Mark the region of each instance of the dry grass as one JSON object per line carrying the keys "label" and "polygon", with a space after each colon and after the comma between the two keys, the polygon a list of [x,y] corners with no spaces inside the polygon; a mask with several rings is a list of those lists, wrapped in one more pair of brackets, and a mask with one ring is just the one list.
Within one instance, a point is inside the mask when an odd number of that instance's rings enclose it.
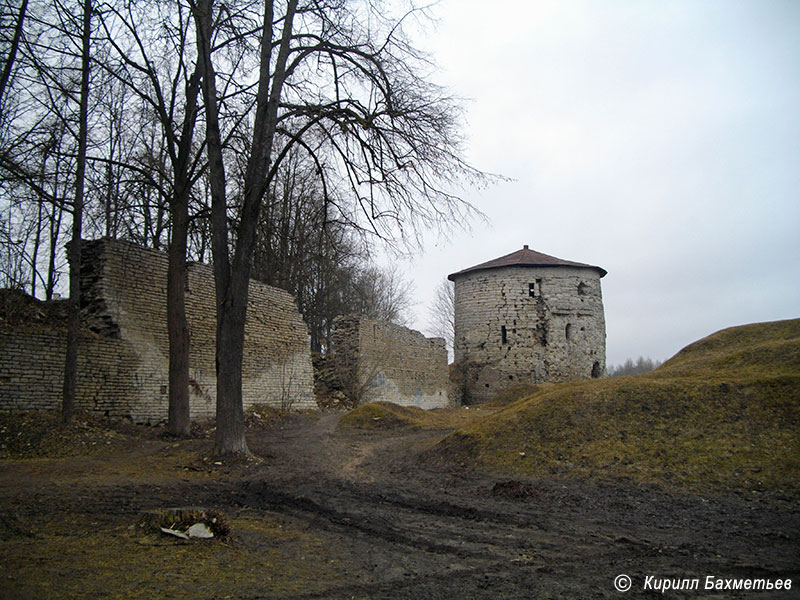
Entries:
{"label": "dry grass", "polygon": [[64,427],[60,421],[60,413],[56,411],[0,411],[0,458],[14,458],[61,457],[107,453],[125,444],[131,437],[121,428],[115,428],[110,420],[105,420],[82,413],[76,415],[72,425]]}
{"label": "dry grass", "polygon": [[[97,525],[80,516],[16,523],[27,533],[2,542],[5,555],[3,597],[26,598],[198,598],[255,597],[266,593],[290,596],[318,591],[338,579],[341,559],[325,537],[308,530],[307,526],[279,516],[253,516],[243,515],[230,519],[232,535],[225,541],[217,539],[186,541],[159,534],[145,534],[141,529],[122,522]],[[307,574],[311,567],[318,576],[312,580]]]}
{"label": "dry grass", "polygon": [[428,460],[451,462],[504,473],[543,477],[562,476],[618,477],[690,488],[713,487],[731,489],[781,490],[796,493],[800,488],[800,319],[726,329],[687,347],[660,368],[643,375],[558,385],[540,390],[485,419],[469,425],[448,436],[427,453]]}
{"label": "dry grass", "polygon": [[402,406],[388,402],[374,402],[365,404],[344,415],[338,424],[341,430],[359,430],[363,431],[386,430],[452,430],[480,420],[512,402],[531,394],[538,386],[522,385],[513,387],[499,394],[490,401],[483,404],[426,410],[412,406]]}
{"label": "dry grass", "polygon": [[339,422],[338,428],[343,431],[370,431],[403,430],[407,431],[422,430],[453,430],[478,420],[496,411],[496,407],[485,406],[457,407],[442,409],[424,410],[418,407],[408,406],[402,406],[388,402],[374,402],[365,404],[344,415]]}

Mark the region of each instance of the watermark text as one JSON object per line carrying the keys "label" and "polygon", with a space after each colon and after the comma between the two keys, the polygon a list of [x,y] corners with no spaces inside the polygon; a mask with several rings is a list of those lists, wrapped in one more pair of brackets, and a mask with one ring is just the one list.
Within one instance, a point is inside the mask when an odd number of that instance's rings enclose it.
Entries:
{"label": "watermark text", "polygon": [[[719,591],[736,590],[757,591],[792,590],[792,580],[788,578],[784,579],[752,578],[732,578],[709,575],[702,577],[669,578],[652,575],[647,575],[642,579],[641,590],[656,591],[665,594],[669,591],[690,591],[709,590]],[[635,584],[634,580],[626,574],[620,574],[614,578],[614,588],[621,593],[629,591]]]}

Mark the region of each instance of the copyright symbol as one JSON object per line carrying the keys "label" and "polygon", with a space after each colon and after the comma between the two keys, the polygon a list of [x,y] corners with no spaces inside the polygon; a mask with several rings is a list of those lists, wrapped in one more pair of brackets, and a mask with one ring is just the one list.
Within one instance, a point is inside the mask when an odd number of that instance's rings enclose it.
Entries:
{"label": "copyright symbol", "polygon": [[622,592],[626,592],[631,589],[632,584],[632,580],[628,575],[624,574],[620,574],[615,578],[614,582],[614,586],[617,591]]}

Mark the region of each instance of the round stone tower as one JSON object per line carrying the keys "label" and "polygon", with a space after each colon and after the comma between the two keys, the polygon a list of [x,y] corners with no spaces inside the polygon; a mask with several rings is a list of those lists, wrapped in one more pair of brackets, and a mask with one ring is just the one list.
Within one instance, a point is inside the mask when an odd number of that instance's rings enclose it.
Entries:
{"label": "round stone tower", "polygon": [[531,250],[525,245],[521,250],[449,275],[455,286],[455,363],[461,374],[465,402],[482,401],[511,386],[523,383],[561,382],[600,377],[605,374],[605,324],[600,280],[607,272],[599,267],[560,259]]}

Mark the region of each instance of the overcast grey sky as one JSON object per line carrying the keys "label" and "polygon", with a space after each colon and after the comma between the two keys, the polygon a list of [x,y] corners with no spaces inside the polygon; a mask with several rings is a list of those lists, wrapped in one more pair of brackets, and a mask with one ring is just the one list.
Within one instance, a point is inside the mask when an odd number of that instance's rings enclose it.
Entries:
{"label": "overcast grey sky", "polygon": [[433,9],[440,22],[422,41],[439,65],[435,79],[467,102],[468,160],[479,168],[515,179],[483,191],[469,190],[465,196],[489,217],[490,224],[473,223],[473,230],[444,239],[428,236],[423,255],[405,267],[419,298],[414,327],[425,331],[434,288],[449,273],[510,253],[528,243],[532,249],[566,259],[598,265],[609,271],[603,281],[609,364],[641,355],[664,360],[690,342],[727,326],[800,316],[800,0],[499,0],[446,0]]}

